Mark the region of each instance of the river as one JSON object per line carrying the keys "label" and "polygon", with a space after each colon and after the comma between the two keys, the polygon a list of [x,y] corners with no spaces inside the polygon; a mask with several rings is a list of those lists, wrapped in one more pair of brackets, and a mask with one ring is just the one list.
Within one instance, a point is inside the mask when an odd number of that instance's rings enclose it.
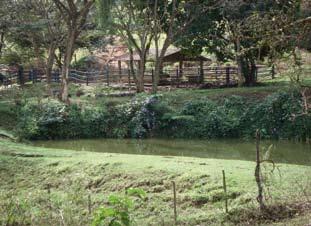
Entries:
{"label": "river", "polygon": [[[34,145],[43,147],[81,151],[130,154],[149,155],[174,156],[182,156],[206,158],[241,160],[254,161],[255,159],[255,141],[249,141],[233,139],[211,140],[198,140],[152,139],[141,140],[121,139],[82,139],[78,140],[68,140],[46,141],[40,141],[34,142]],[[297,142],[283,141],[270,141],[266,140],[261,142],[261,147],[262,155],[263,157],[271,145],[274,145],[270,149],[270,159],[277,163],[283,163],[303,165],[311,165],[311,145],[309,145]]]}

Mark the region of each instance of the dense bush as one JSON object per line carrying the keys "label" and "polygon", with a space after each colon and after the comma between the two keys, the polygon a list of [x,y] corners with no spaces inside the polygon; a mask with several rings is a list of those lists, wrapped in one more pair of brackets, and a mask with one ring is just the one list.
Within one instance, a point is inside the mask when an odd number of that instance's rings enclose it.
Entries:
{"label": "dense bush", "polygon": [[311,123],[310,116],[301,114],[303,110],[301,97],[299,91],[277,93],[260,100],[252,99],[234,96],[216,102],[208,99],[203,99],[185,103],[181,109],[173,109],[158,95],[137,97],[126,103],[113,106],[102,106],[83,108],[76,105],[67,106],[56,101],[44,102],[40,104],[31,102],[24,105],[19,109],[19,119],[17,130],[20,137],[31,139],[51,139],[93,137],[126,138],[144,138],[153,136],[158,137],[193,138],[252,137],[257,129],[261,130],[264,138],[284,138],[305,139],[310,137]]}

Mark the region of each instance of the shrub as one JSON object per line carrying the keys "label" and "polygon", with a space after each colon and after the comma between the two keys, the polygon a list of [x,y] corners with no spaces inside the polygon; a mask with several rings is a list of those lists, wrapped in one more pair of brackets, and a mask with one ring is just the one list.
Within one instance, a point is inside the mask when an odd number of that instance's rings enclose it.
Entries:
{"label": "shrub", "polygon": [[17,128],[18,135],[23,138],[30,139],[65,139],[70,138],[93,137],[102,137],[106,136],[106,127],[107,113],[105,108],[93,109],[83,109],[77,105],[73,105],[67,106],[57,101],[46,101],[40,105],[30,102],[21,107],[18,118],[19,122]]}
{"label": "shrub", "polygon": [[139,96],[126,103],[117,105],[104,105],[83,108],[75,104],[67,106],[57,101],[28,102],[20,107],[18,115],[17,132],[20,137],[28,139],[54,139],[103,137],[112,138],[144,138],[154,136],[158,137],[185,138],[221,138],[244,137],[253,137],[256,129],[260,129],[263,137],[278,139],[283,138],[306,139],[310,137],[311,132],[311,116],[303,113],[302,100],[298,91],[280,92],[267,97],[263,100],[250,100],[242,97],[234,96],[217,102],[206,99],[202,99],[186,103],[178,110],[170,108],[168,103],[164,101],[160,95],[144,96]]}
{"label": "shrub", "polygon": [[135,188],[131,188],[126,191],[126,195],[113,195],[109,196],[108,201],[108,206],[101,207],[96,211],[92,222],[92,226],[108,225],[112,225],[129,226],[133,221],[130,212],[133,210],[134,200],[129,197],[137,197],[136,200],[137,202],[142,200],[145,198],[146,194],[144,190]]}

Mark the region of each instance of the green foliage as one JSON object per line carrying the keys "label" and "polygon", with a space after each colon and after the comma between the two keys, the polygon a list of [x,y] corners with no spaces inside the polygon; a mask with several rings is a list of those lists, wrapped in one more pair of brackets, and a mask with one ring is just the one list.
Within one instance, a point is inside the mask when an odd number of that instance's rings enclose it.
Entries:
{"label": "green foliage", "polygon": [[83,109],[77,105],[73,105],[67,106],[57,101],[49,101],[41,104],[41,105],[31,102],[27,103],[20,108],[18,115],[19,121],[17,127],[17,133],[21,138],[32,139],[64,139],[69,138],[92,137],[102,137],[106,136],[106,121],[107,115],[104,108],[97,108],[93,109],[87,108]]}
{"label": "green foliage", "polygon": [[[291,92],[280,92],[269,96],[262,101],[255,100],[249,101],[244,98],[235,96],[228,98],[221,102],[216,103],[209,100],[199,100],[186,103],[180,112],[166,114],[163,118],[163,130],[168,132],[168,136],[175,137],[206,138],[239,137],[253,137],[257,128],[260,128],[264,138],[286,138],[305,139],[310,137],[310,132],[311,126],[310,119],[310,115],[301,115],[303,109],[300,94],[296,91]],[[295,115],[299,115],[299,117],[292,117]]]}
{"label": "green foliage", "polygon": [[77,69],[84,70],[89,68],[89,60],[90,60],[89,56],[85,56],[81,58],[76,61],[77,62],[72,63],[72,67]]}
{"label": "green foliage", "polygon": [[295,91],[287,92],[283,91],[269,96],[262,100],[248,99],[238,96],[232,96],[219,101],[213,101],[206,98],[184,103],[181,109],[175,110],[159,95],[151,96],[139,96],[128,102],[117,105],[102,105],[95,107],[81,107],[75,104],[68,106],[56,101],[51,101],[40,103],[29,102],[23,105],[19,110],[17,131],[20,137],[30,139],[54,139],[103,137],[112,138],[143,138],[150,137],[195,138],[220,138],[253,137],[255,132],[259,128],[263,137],[277,139],[284,138],[305,139],[310,137],[311,131],[311,122],[310,115],[303,113],[303,103],[299,92]]}
{"label": "green foliage", "polygon": [[166,106],[161,104],[160,101],[161,96],[153,95],[154,96],[145,97],[143,96],[135,98],[131,101],[127,103],[119,105],[111,109],[110,115],[113,115],[114,117],[110,119],[109,123],[111,127],[111,131],[112,137],[122,137],[143,138],[149,135],[158,128],[160,122],[162,117],[166,110]]}
{"label": "green foliage", "polygon": [[19,53],[15,52],[9,52],[7,53],[0,58],[0,62],[1,64],[10,65],[15,65],[20,64],[22,63],[22,59]]}
{"label": "green foliage", "polygon": [[144,190],[135,188],[130,188],[132,189],[128,189],[125,196],[121,196],[113,195],[109,196],[108,201],[108,207],[101,207],[97,210],[93,219],[92,226],[99,226],[103,225],[116,226],[127,226],[131,225],[132,221],[130,214],[130,212],[132,209],[134,204],[132,199],[130,199],[130,196],[133,196],[138,197],[142,199],[146,196],[146,194]]}

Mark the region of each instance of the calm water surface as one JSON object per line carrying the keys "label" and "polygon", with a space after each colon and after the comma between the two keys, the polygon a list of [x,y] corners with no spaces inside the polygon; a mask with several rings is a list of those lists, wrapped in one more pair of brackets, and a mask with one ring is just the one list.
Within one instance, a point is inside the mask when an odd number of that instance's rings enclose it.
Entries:
{"label": "calm water surface", "polygon": [[[178,140],[156,139],[139,140],[119,139],[82,139],[80,140],[43,141],[34,142],[34,145],[43,147],[64,149],[80,151],[132,154],[147,155],[176,156],[184,156],[206,158],[228,159],[239,160],[244,160],[255,161],[255,141],[234,140],[236,139],[228,140]],[[272,143],[273,147],[271,153],[271,159],[278,163],[285,163],[305,165],[311,165],[311,145],[286,141],[262,141],[261,143],[262,153],[264,153]]]}

